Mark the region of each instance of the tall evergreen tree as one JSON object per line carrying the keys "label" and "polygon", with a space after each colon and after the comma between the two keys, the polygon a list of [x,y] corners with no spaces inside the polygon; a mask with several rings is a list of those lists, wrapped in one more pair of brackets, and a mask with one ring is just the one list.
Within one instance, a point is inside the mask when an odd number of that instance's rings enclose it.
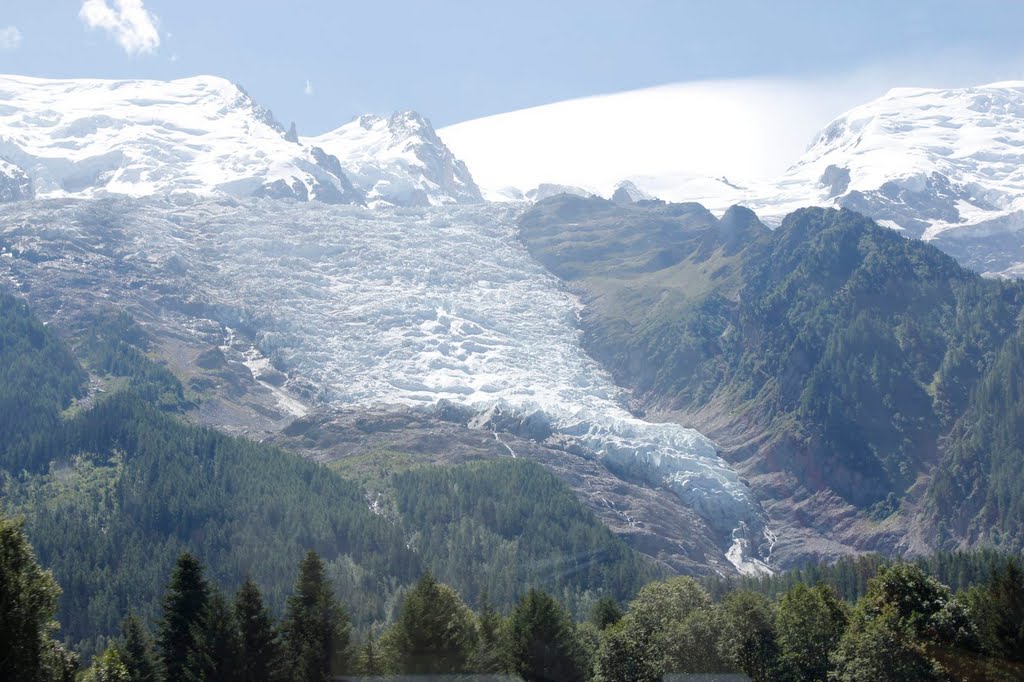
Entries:
{"label": "tall evergreen tree", "polygon": [[985,650],[991,654],[1015,662],[1024,662],[1024,572],[1016,562],[1008,560],[995,570],[986,585],[975,587],[968,596],[972,616],[977,620]]}
{"label": "tall evergreen tree", "polygon": [[502,625],[502,617],[495,609],[486,591],[481,594],[481,603],[478,621],[478,650],[475,668],[478,673],[496,673],[503,671],[501,643]]}
{"label": "tall evergreen tree", "polygon": [[240,652],[239,635],[232,612],[226,600],[218,590],[212,590],[201,623],[201,631],[197,636],[198,648],[191,653],[188,679],[198,682],[230,682],[241,681],[238,674]]}
{"label": "tall evergreen tree", "polygon": [[251,577],[247,577],[236,595],[234,609],[235,620],[239,631],[240,641],[239,675],[245,682],[272,682],[281,678],[283,664],[281,646],[271,615],[264,605],[260,591]]}
{"label": "tall evergreen tree", "polygon": [[157,657],[151,637],[137,617],[133,614],[129,613],[122,625],[122,642],[119,650],[121,658],[125,665],[130,682],[157,682],[161,679],[159,661]]}
{"label": "tall evergreen tree", "polygon": [[1018,561],[1007,558],[991,568],[989,580],[984,584],[974,586],[957,596],[966,604],[969,617],[977,626],[980,648],[990,658],[986,663],[986,679],[1007,679],[1024,678],[1024,574]]}
{"label": "tall evergreen tree", "polygon": [[0,513],[0,644],[0,679],[28,682],[73,679],[77,666],[77,658],[52,639],[52,634],[57,627],[54,617],[57,609],[60,589],[52,575],[39,566],[20,522],[7,518]]}
{"label": "tall evergreen tree", "polygon": [[372,677],[381,676],[384,672],[384,663],[381,657],[377,643],[372,633],[369,633],[366,641],[360,651],[358,663],[358,671],[362,676]]}
{"label": "tall evergreen tree", "polygon": [[606,596],[596,602],[590,614],[590,621],[601,630],[618,622],[623,617],[623,612],[618,602],[613,598]]}
{"label": "tall evergreen tree", "polygon": [[511,614],[508,629],[506,649],[511,669],[528,682],[572,682],[586,679],[587,665],[571,619],[566,610],[549,595],[536,589],[530,589]]}
{"label": "tall evergreen tree", "polygon": [[203,641],[210,590],[204,578],[202,564],[193,556],[186,551],[178,559],[163,601],[163,616],[160,623],[157,642],[163,666],[168,680],[185,680],[194,675],[194,666],[201,665],[205,654]]}
{"label": "tall evergreen tree", "polygon": [[300,564],[298,577],[293,594],[288,599],[283,629],[285,647],[291,679],[297,682],[323,682],[345,671],[349,662],[349,652],[350,626],[347,614],[338,602],[326,580],[323,562],[315,552],[310,550]]}
{"label": "tall evergreen tree", "polygon": [[473,615],[451,587],[438,583],[428,571],[405,596],[394,629],[392,640],[401,673],[409,674],[454,674],[468,672],[473,661],[477,640]]}

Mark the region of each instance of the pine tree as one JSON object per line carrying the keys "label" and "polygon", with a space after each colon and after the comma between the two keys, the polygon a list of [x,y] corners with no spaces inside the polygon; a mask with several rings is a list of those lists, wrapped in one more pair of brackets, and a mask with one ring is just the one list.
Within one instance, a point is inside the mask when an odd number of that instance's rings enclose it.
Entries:
{"label": "pine tree", "polygon": [[240,646],[239,671],[241,678],[247,682],[272,682],[281,678],[282,658],[281,645],[270,614],[264,605],[260,591],[251,578],[247,577],[236,595],[234,610],[235,619],[240,635]]}
{"label": "pine tree", "polygon": [[450,586],[438,583],[428,571],[405,596],[399,616],[394,626],[393,640],[401,673],[409,674],[455,674],[469,671],[476,646],[476,631],[473,615]]}
{"label": "pine tree", "polygon": [[122,642],[120,648],[120,656],[125,665],[130,682],[157,682],[161,679],[158,659],[150,636],[136,616],[130,612],[122,626]]}
{"label": "pine tree", "polygon": [[73,679],[77,666],[77,658],[51,638],[57,624],[53,620],[61,590],[52,575],[39,566],[20,522],[12,520],[0,515],[0,644],[0,679],[33,681]]}
{"label": "pine tree", "polygon": [[206,621],[210,590],[203,576],[203,568],[199,561],[186,551],[178,559],[163,601],[163,617],[160,623],[157,643],[164,669],[168,680],[184,680],[195,674],[194,666],[201,665],[204,655],[203,629]]}
{"label": "pine tree", "polygon": [[563,681],[568,682],[585,680],[587,666],[571,620],[566,610],[549,595],[537,589],[531,589],[516,607],[510,617],[506,650],[511,668],[527,682]]}
{"label": "pine tree", "polygon": [[601,630],[618,622],[623,617],[623,612],[617,601],[610,597],[605,596],[596,602],[590,614],[590,621]]}
{"label": "pine tree", "polygon": [[484,591],[481,596],[480,614],[478,620],[478,649],[476,667],[476,671],[480,673],[495,673],[503,671],[501,644],[502,617],[495,609],[490,600],[488,593]]}
{"label": "pine tree", "polygon": [[323,562],[312,549],[300,563],[299,574],[293,593],[288,599],[283,629],[286,653],[290,670],[290,679],[300,682],[322,682],[344,671],[349,661],[350,626],[347,614],[337,601],[330,586],[326,582]]}
{"label": "pine tree", "polygon": [[993,569],[986,584],[972,586],[963,596],[971,619],[977,626],[981,649],[990,656],[1018,663],[1024,662],[1024,572],[1016,561],[1008,560]]}
{"label": "pine tree", "polygon": [[1018,563],[1008,560],[993,576],[986,587],[986,591],[991,610],[990,629],[994,652],[1007,660],[1024,663],[1024,573]]}
{"label": "pine tree", "polygon": [[240,648],[239,637],[232,611],[223,595],[218,591],[212,591],[205,610],[201,627],[201,632],[197,637],[200,646],[194,651],[191,659],[194,663],[189,672],[190,676],[198,681],[221,682],[231,682],[242,679],[237,676]]}
{"label": "pine tree", "polygon": [[372,633],[370,633],[360,652],[358,664],[359,673],[363,676],[372,677],[379,676],[384,673],[384,668],[377,644]]}

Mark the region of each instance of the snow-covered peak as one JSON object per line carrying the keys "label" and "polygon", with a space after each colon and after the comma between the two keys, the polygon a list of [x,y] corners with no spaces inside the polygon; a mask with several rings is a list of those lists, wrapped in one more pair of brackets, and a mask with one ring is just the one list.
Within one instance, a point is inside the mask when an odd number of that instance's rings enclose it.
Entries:
{"label": "snow-covered peak", "polygon": [[73,79],[55,80],[15,76],[0,76],[0,139],[0,156],[19,166],[31,180],[39,197],[86,196],[113,193],[135,196],[183,192],[207,195],[223,193],[236,196],[269,195],[347,203],[360,200],[347,180],[326,165],[324,153],[286,141],[284,128],[275,120],[269,110],[255,103],[242,88],[220,77],[201,76],[170,81]]}
{"label": "snow-covered peak", "polygon": [[655,199],[655,197],[637,187],[635,183],[629,180],[623,180],[616,185],[610,199],[616,203],[627,204],[634,203],[638,201]]}
{"label": "snow-covered peak", "polygon": [[[717,212],[737,203],[753,209],[767,224],[778,224],[786,214],[804,206],[840,206],[856,210],[910,236],[961,240],[986,237],[1024,229],[1024,81],[1010,81],[974,87],[950,89],[896,88],[877,99],[854,108],[830,122],[815,137],[805,153],[780,177],[748,182],[671,179],[675,190],[665,193],[673,198],[697,201]],[[989,260],[1004,247],[994,242],[965,260],[987,271],[1003,267]],[[633,178],[644,189],[666,188],[667,178]]]}
{"label": "snow-covered peak", "polygon": [[931,237],[954,228],[991,222],[1024,209],[1024,81],[1010,81],[975,87],[952,89],[896,88],[874,101],[854,108],[825,127],[806,152],[777,184],[786,191],[816,202],[831,201],[889,221],[911,233]]}
{"label": "snow-covered peak", "polygon": [[551,197],[563,194],[585,197],[597,196],[596,193],[582,187],[552,183],[542,183],[535,188],[526,192],[523,196],[527,201],[538,202]]}
{"label": "snow-covered peak", "polygon": [[458,203],[478,203],[484,200],[466,165],[456,158],[436,133],[428,120],[413,111],[395,112],[389,117],[363,115],[336,129],[316,137],[302,138],[304,143],[321,147],[341,161],[342,166],[357,188],[364,192],[370,202],[397,205],[436,205]]}
{"label": "snow-covered peak", "polygon": [[[1024,228],[1024,80],[953,89],[897,88],[872,101],[853,108],[826,125],[803,152],[786,142],[795,129],[812,130],[827,97],[829,83],[811,91],[804,86],[740,81],[732,83],[683,84],[566,101],[460,123],[440,131],[453,149],[473,165],[490,200],[516,201],[531,195],[524,190],[543,182],[589,187],[604,197],[612,193],[615,180],[627,179],[641,192],[672,201],[695,201],[720,214],[736,203],[751,208],[768,224],[778,224],[785,215],[804,206],[846,206],[915,237],[948,239],[997,235]],[[783,150],[792,148],[792,163],[769,171],[764,160]]]}

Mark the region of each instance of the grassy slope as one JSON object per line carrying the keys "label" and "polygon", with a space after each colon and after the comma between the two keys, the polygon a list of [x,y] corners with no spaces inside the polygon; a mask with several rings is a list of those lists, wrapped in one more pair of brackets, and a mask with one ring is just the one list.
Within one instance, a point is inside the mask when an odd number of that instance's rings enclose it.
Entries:
{"label": "grassy slope", "polygon": [[[827,490],[880,520],[896,510],[914,484],[936,470],[945,472],[925,495],[934,520],[947,513],[957,520],[940,528],[940,541],[993,539],[1020,544],[1019,522],[1012,520],[1024,497],[1024,484],[988,483],[995,472],[1017,471],[1023,439],[1017,386],[991,383],[1022,369],[1020,360],[1004,348],[1020,340],[1019,319],[1024,299],[1021,283],[984,281],[932,247],[903,238],[854,213],[806,209],[791,216],[773,233],[762,228],[743,211],[732,210],[717,225],[692,206],[645,205],[623,208],[604,201],[561,197],[538,204],[521,219],[521,236],[535,255],[580,294],[586,306],[582,316],[587,348],[607,365],[619,382],[632,388],[644,409],[684,415],[722,441],[757,453],[760,472],[784,471],[810,491]],[[997,452],[960,446],[979,420],[987,433],[999,432]],[[657,268],[636,268],[665,252],[675,256]],[[1009,396],[1014,408],[997,409]]]}

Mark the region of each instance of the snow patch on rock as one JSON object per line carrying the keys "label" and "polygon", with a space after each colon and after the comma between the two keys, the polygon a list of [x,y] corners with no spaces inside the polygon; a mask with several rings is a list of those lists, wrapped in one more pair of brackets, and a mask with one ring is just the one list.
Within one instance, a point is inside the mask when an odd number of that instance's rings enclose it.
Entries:
{"label": "snow patch on rock", "polygon": [[304,143],[322,148],[339,159],[346,173],[372,204],[411,206],[476,203],[482,202],[483,198],[465,163],[457,159],[436,133],[428,120],[413,111],[404,111],[386,117],[363,115],[332,131],[316,137],[301,138]]}

